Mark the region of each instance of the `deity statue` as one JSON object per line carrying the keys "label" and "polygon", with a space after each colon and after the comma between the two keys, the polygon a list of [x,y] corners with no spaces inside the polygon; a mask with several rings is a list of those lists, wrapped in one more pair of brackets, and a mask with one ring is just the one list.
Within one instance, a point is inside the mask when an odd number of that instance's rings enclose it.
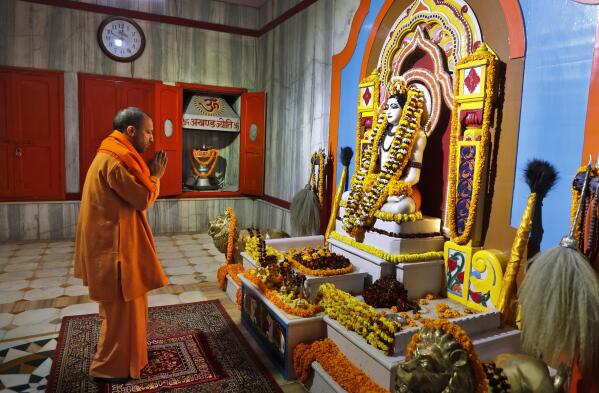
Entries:
{"label": "deity statue", "polygon": [[547,366],[543,361],[524,354],[500,354],[491,363],[481,363],[467,334],[455,324],[445,320],[433,327],[434,321],[423,327],[408,346],[406,361],[397,366],[396,393],[417,393],[421,392],[434,393],[476,393],[482,391],[493,393],[505,392],[518,393],[554,393],[561,392],[565,377],[565,370],[561,370],[554,378],[550,376]]}
{"label": "deity statue", "polygon": [[402,77],[392,77],[387,89],[389,94],[384,111],[379,114],[377,124],[367,137],[367,149],[363,154],[359,167],[353,177],[351,190],[344,194],[345,208],[343,220],[343,229],[354,238],[364,233],[374,223],[374,214],[379,211],[395,216],[416,214],[420,207],[420,194],[416,186],[420,179],[423,156],[427,141],[427,137],[421,126],[421,120],[426,114],[424,94],[414,86],[408,88]]}

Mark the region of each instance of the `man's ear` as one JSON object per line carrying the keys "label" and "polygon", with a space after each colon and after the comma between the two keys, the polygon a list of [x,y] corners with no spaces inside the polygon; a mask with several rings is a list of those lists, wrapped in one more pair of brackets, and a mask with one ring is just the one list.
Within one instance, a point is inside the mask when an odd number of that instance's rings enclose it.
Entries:
{"label": "man's ear", "polygon": [[126,133],[128,136],[133,137],[135,134],[136,130],[134,126],[130,125],[126,128]]}

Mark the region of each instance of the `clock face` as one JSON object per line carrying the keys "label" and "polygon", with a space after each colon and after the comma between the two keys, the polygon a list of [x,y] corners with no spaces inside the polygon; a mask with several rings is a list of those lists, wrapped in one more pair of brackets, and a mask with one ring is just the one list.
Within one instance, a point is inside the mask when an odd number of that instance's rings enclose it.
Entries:
{"label": "clock face", "polygon": [[137,23],[131,19],[120,17],[111,17],[103,21],[98,30],[98,41],[101,48],[107,56],[115,60],[125,62],[133,61],[141,55],[145,47],[145,37],[143,31]]}

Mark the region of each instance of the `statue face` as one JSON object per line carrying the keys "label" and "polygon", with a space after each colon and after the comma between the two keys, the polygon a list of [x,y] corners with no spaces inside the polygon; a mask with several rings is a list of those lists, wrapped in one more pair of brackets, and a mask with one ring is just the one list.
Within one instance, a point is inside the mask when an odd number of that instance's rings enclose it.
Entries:
{"label": "statue face", "polygon": [[443,356],[442,351],[439,347],[435,345],[416,349],[412,359],[399,365],[397,371],[396,388],[398,393],[439,393],[444,392],[451,377],[452,364]]}
{"label": "statue face", "polygon": [[397,99],[392,97],[387,100],[387,105],[386,112],[388,123],[394,125],[394,126],[398,124],[400,119],[402,108],[400,104],[398,103]]}

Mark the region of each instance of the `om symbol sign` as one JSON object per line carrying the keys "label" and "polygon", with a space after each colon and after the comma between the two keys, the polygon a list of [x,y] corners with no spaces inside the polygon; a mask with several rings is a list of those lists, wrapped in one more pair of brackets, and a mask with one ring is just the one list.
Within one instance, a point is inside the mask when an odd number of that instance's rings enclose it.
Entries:
{"label": "om symbol sign", "polygon": [[204,103],[200,103],[200,104],[207,112],[211,113],[221,108],[217,98],[206,98],[205,100],[204,98]]}

